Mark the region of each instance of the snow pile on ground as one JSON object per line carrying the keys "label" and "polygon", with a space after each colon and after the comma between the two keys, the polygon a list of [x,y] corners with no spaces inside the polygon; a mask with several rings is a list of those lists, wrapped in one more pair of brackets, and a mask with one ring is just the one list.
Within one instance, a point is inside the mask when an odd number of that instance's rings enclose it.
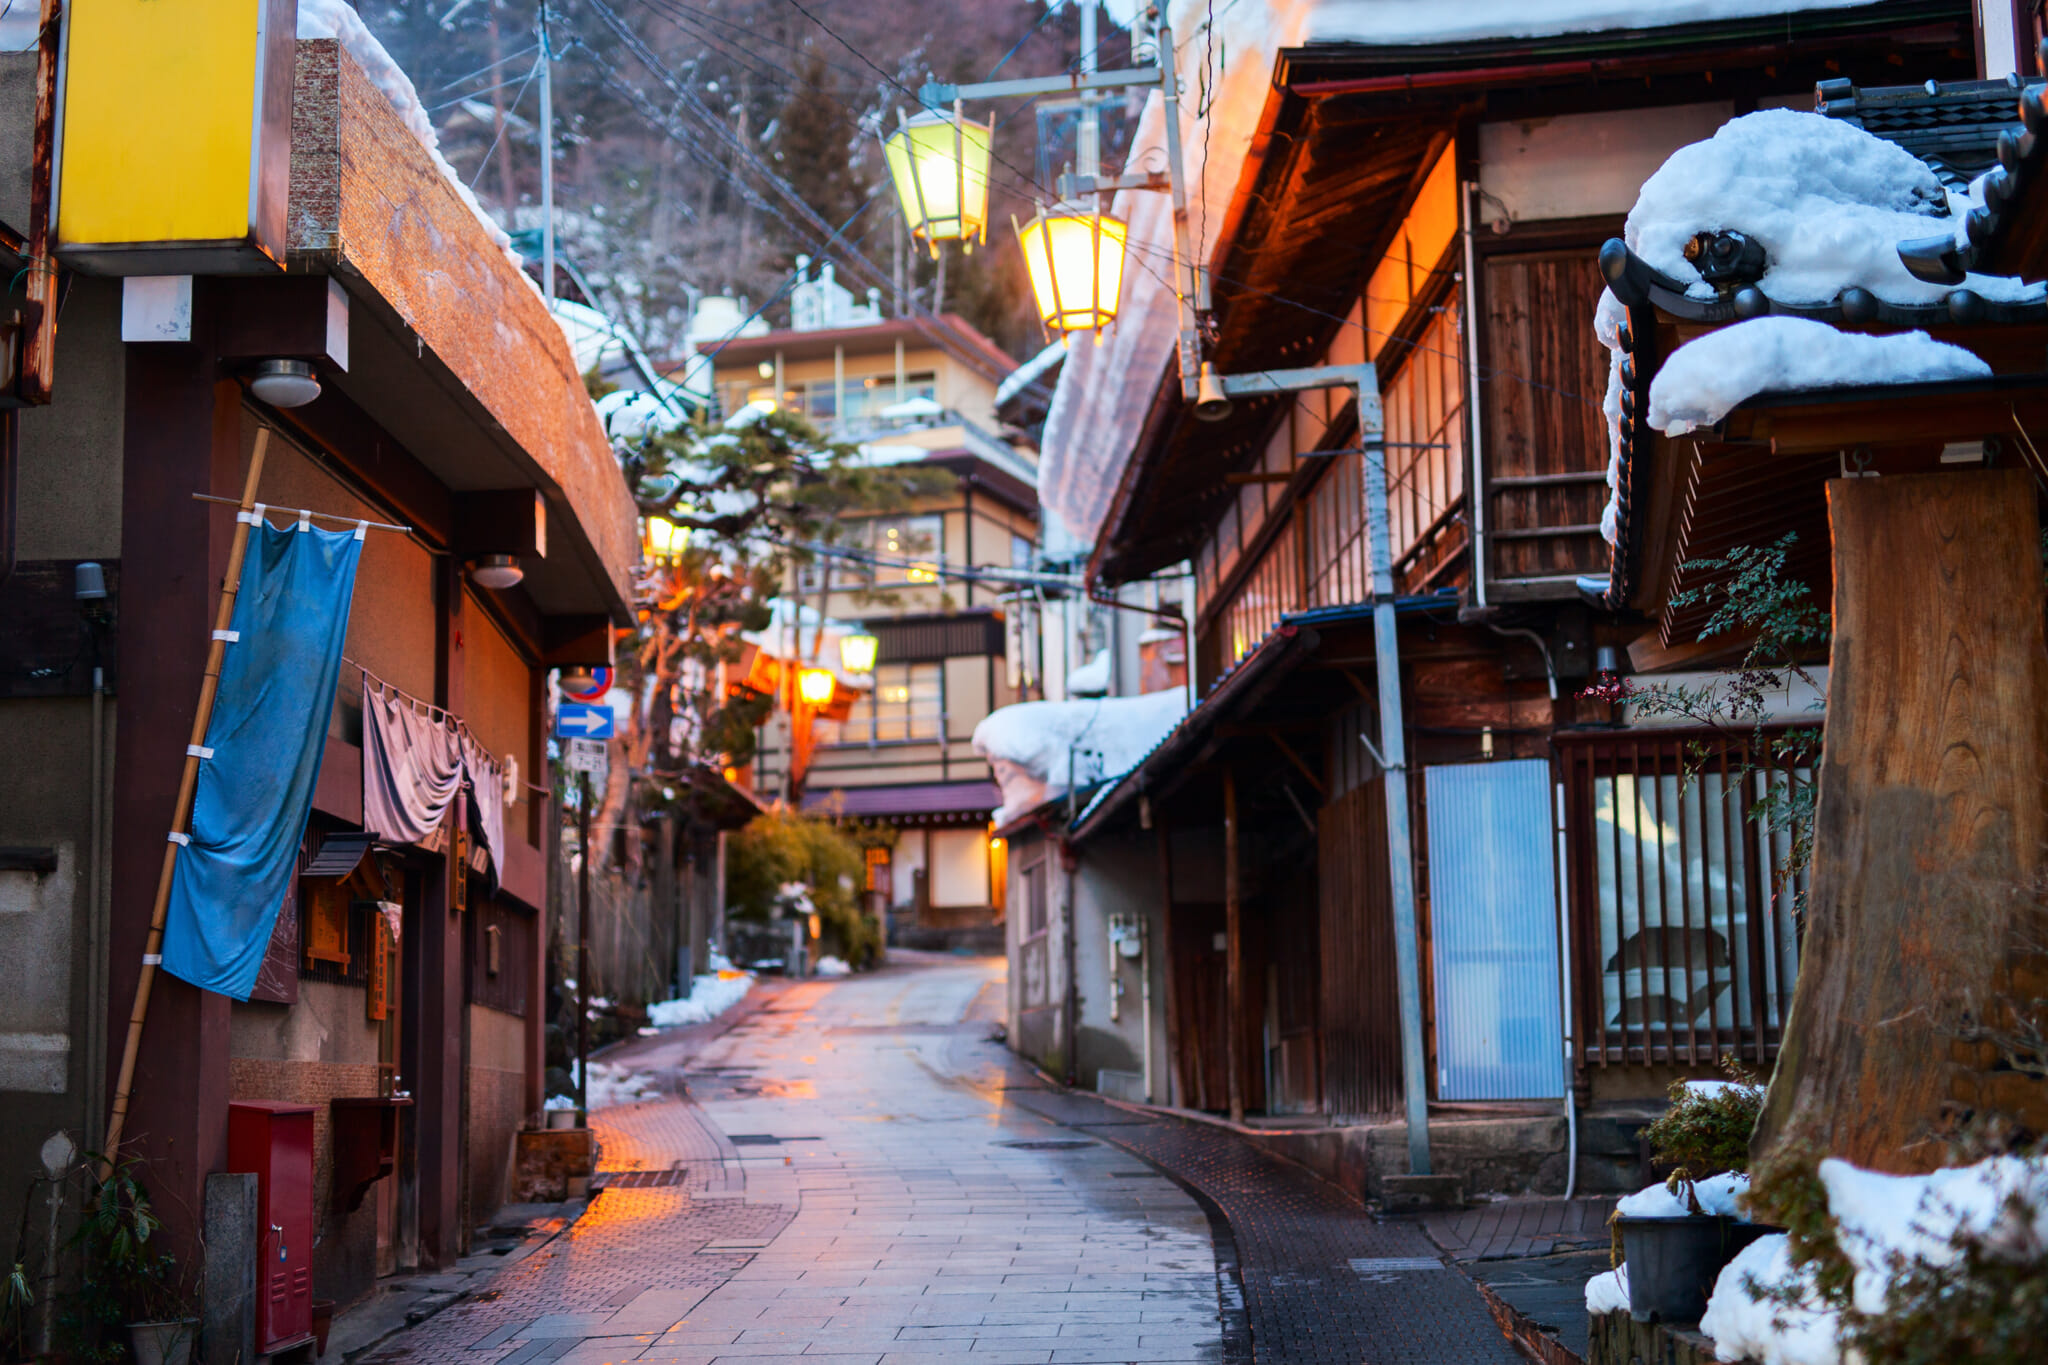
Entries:
{"label": "snow pile on ground", "polygon": [[990,761],[1005,801],[992,817],[999,826],[1072,789],[1128,772],[1176,726],[1186,711],[1185,691],[1175,688],[1133,697],[1074,701],[1021,703],[995,710],[976,727],[972,739],[974,750]]}
{"label": "snow pile on ground", "polygon": [[849,964],[835,955],[827,955],[820,958],[813,967],[813,975],[823,977],[839,977],[849,975],[851,971]]}
{"label": "snow pile on ground", "polygon": [[[2009,1215],[2008,1199],[2019,1195],[2031,1213],[2033,1239],[2048,1237],[2048,1159],[2005,1156],[1921,1176],[1895,1176],[1863,1170],[1837,1158],[1821,1161],[1819,1172],[1837,1228],[1836,1241],[1856,1269],[1852,1296],[1858,1311],[1874,1314],[1883,1311],[1896,1256],[1938,1267],[1952,1265],[1960,1256],[1950,1239],[1959,1231],[1990,1235]],[[1720,1274],[1701,1324],[1722,1361],[1753,1360],[1762,1365],[1845,1365],[1837,1315],[1818,1298],[1807,1275],[1792,1263],[1787,1236],[1772,1234],[1747,1247]],[[1751,1281],[1777,1292],[1760,1303],[1746,1288]]]}
{"label": "snow pile on ground", "polygon": [[[589,1111],[663,1097],[664,1092],[659,1078],[647,1073],[634,1071],[627,1065],[593,1061],[590,1066],[587,1094]],[[576,1076],[576,1063],[572,1060],[570,1069],[572,1084]]]}
{"label": "snow pile on ground", "polygon": [[1585,1288],[1585,1300],[1587,1312],[1594,1315],[1626,1311],[1630,1308],[1629,1290],[1626,1263],[1590,1279]]}
{"label": "snow pile on ground", "polygon": [[720,1015],[741,1001],[753,985],[752,975],[727,969],[694,977],[690,994],[683,998],[649,1004],[649,1023],[659,1030],[704,1023]]}
{"label": "snow pile on ground", "polygon": [[492,218],[441,153],[436,132],[411,80],[364,24],[357,11],[343,0],[298,0],[297,36],[300,40],[337,39],[376,87],[387,98],[408,130],[427,152],[434,165],[455,189],[511,263],[523,272],[523,263],[503,228]]}
{"label": "snow pile on ground", "polygon": [[1719,422],[1734,407],[1759,393],[1928,382],[1989,376],[1992,367],[1971,352],[1915,332],[1881,336],[1839,331],[1826,323],[1787,315],[1751,319],[1706,334],[1674,351],[1651,382],[1648,420],[1652,426],[1673,436]]}
{"label": "snow pile on ground", "polygon": [[1314,41],[1396,45],[1443,43],[1501,38],[1527,38],[1705,22],[1849,7],[1864,0],[1633,0],[1467,0],[1455,5],[1419,0],[1324,0],[1315,6],[1308,33]]}
{"label": "snow pile on ground", "polygon": [[[1757,286],[1773,301],[1792,304],[1828,304],[1848,287],[1859,286],[1888,301],[1904,304],[1940,303],[1950,288],[1914,279],[1898,257],[1899,242],[1954,230],[1955,213],[1969,206],[1963,195],[1950,196],[1927,164],[1902,147],[1841,120],[1794,110],[1762,110],[1725,123],[1711,138],[1679,148],[1644,184],[1624,230],[1627,243],[1648,264],[1685,284],[1693,297],[1712,298],[1716,292],[1685,257],[1685,247],[1699,233],[1735,229],[1763,245],[1768,266]],[[2011,299],[2039,291],[2017,280],[1973,275],[1969,286],[1990,299]]]}
{"label": "snow pile on ground", "polygon": [[[1695,1183],[1694,1192],[1702,1211],[1707,1214],[1739,1218],[1744,1216],[1737,1206],[1737,1200],[1749,1190],[1748,1175],[1730,1172],[1706,1178]],[[1671,1191],[1666,1184],[1660,1183],[1617,1201],[1616,1213],[1628,1217],[1676,1217],[1691,1214],[1682,1194]]]}

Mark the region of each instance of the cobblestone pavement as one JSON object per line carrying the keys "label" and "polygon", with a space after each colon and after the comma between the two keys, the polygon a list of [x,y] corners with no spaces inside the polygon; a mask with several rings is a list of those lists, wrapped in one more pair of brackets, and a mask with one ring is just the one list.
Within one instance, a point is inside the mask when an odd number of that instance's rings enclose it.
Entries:
{"label": "cobblestone pavement", "polygon": [[651,1039],[610,1056],[667,1079],[674,1096],[596,1114],[608,1187],[570,1233],[501,1274],[479,1300],[445,1312],[371,1358],[392,1365],[705,1365],[769,1361],[1013,1365],[1110,1362],[1342,1362],[1347,1365],[1518,1361],[1473,1288],[1413,1222],[1381,1223],[1335,1188],[1215,1127],[1126,1110],[1052,1088],[987,1035],[1001,1012],[1001,961],[915,958],[870,976],[769,986],[757,1008],[716,1039]]}

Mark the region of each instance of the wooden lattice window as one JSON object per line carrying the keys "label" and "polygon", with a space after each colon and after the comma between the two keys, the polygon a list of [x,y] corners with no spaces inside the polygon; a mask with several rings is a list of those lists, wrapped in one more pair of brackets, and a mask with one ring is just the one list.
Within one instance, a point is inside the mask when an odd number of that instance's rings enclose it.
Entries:
{"label": "wooden lattice window", "polygon": [[305,899],[306,908],[304,954],[305,966],[310,969],[326,963],[345,973],[349,970],[352,958],[349,946],[349,918],[351,898],[346,882],[320,880],[309,883]]}

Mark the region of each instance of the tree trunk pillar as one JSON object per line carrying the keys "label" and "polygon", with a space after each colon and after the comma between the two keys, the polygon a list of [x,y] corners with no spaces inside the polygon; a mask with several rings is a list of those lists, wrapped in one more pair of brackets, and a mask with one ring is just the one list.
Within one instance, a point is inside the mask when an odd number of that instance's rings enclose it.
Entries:
{"label": "tree trunk pillar", "polygon": [[1962,1037],[2011,995],[2036,907],[2043,832],[2044,696],[2043,569],[2035,490],[2027,472],[2014,470],[1833,480],[1828,487],[1833,553],[1833,634],[1807,918],[1797,987],[1752,1150],[1759,1160],[1809,1149],[1896,1174],[1926,1171],[1944,1163],[1942,1133],[1975,1108],[2019,1093],[1997,1081],[1988,1051]]}

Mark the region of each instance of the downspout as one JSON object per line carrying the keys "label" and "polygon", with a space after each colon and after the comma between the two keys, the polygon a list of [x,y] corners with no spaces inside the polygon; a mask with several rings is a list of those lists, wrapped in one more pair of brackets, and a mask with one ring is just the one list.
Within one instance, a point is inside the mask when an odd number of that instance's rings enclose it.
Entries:
{"label": "downspout", "polygon": [[1482,607],[1486,605],[1489,564],[1486,548],[1487,493],[1483,454],[1483,426],[1479,342],[1478,294],[1473,226],[1478,192],[1477,182],[1467,182],[1462,199],[1467,378],[1468,386],[1467,419],[1471,467],[1469,476],[1468,517],[1474,553],[1474,603]]}
{"label": "downspout", "polygon": [[1563,785],[1554,787],[1557,857],[1557,888],[1562,1034],[1564,1056],[1563,1111],[1567,1127],[1567,1182],[1563,1198],[1570,1199],[1575,1193],[1577,1150],[1575,1098],[1571,1078],[1574,1044],[1568,899],[1565,893],[1565,814]]}
{"label": "downspout", "polygon": [[1076,875],[1078,856],[1070,843],[1063,840],[1060,845],[1062,866],[1065,873],[1066,891],[1063,913],[1065,974],[1065,1004],[1066,1024],[1063,1050],[1065,1054],[1064,1083],[1069,1089],[1078,1086],[1078,1024],[1079,1002],[1076,943],[1077,934]]}

